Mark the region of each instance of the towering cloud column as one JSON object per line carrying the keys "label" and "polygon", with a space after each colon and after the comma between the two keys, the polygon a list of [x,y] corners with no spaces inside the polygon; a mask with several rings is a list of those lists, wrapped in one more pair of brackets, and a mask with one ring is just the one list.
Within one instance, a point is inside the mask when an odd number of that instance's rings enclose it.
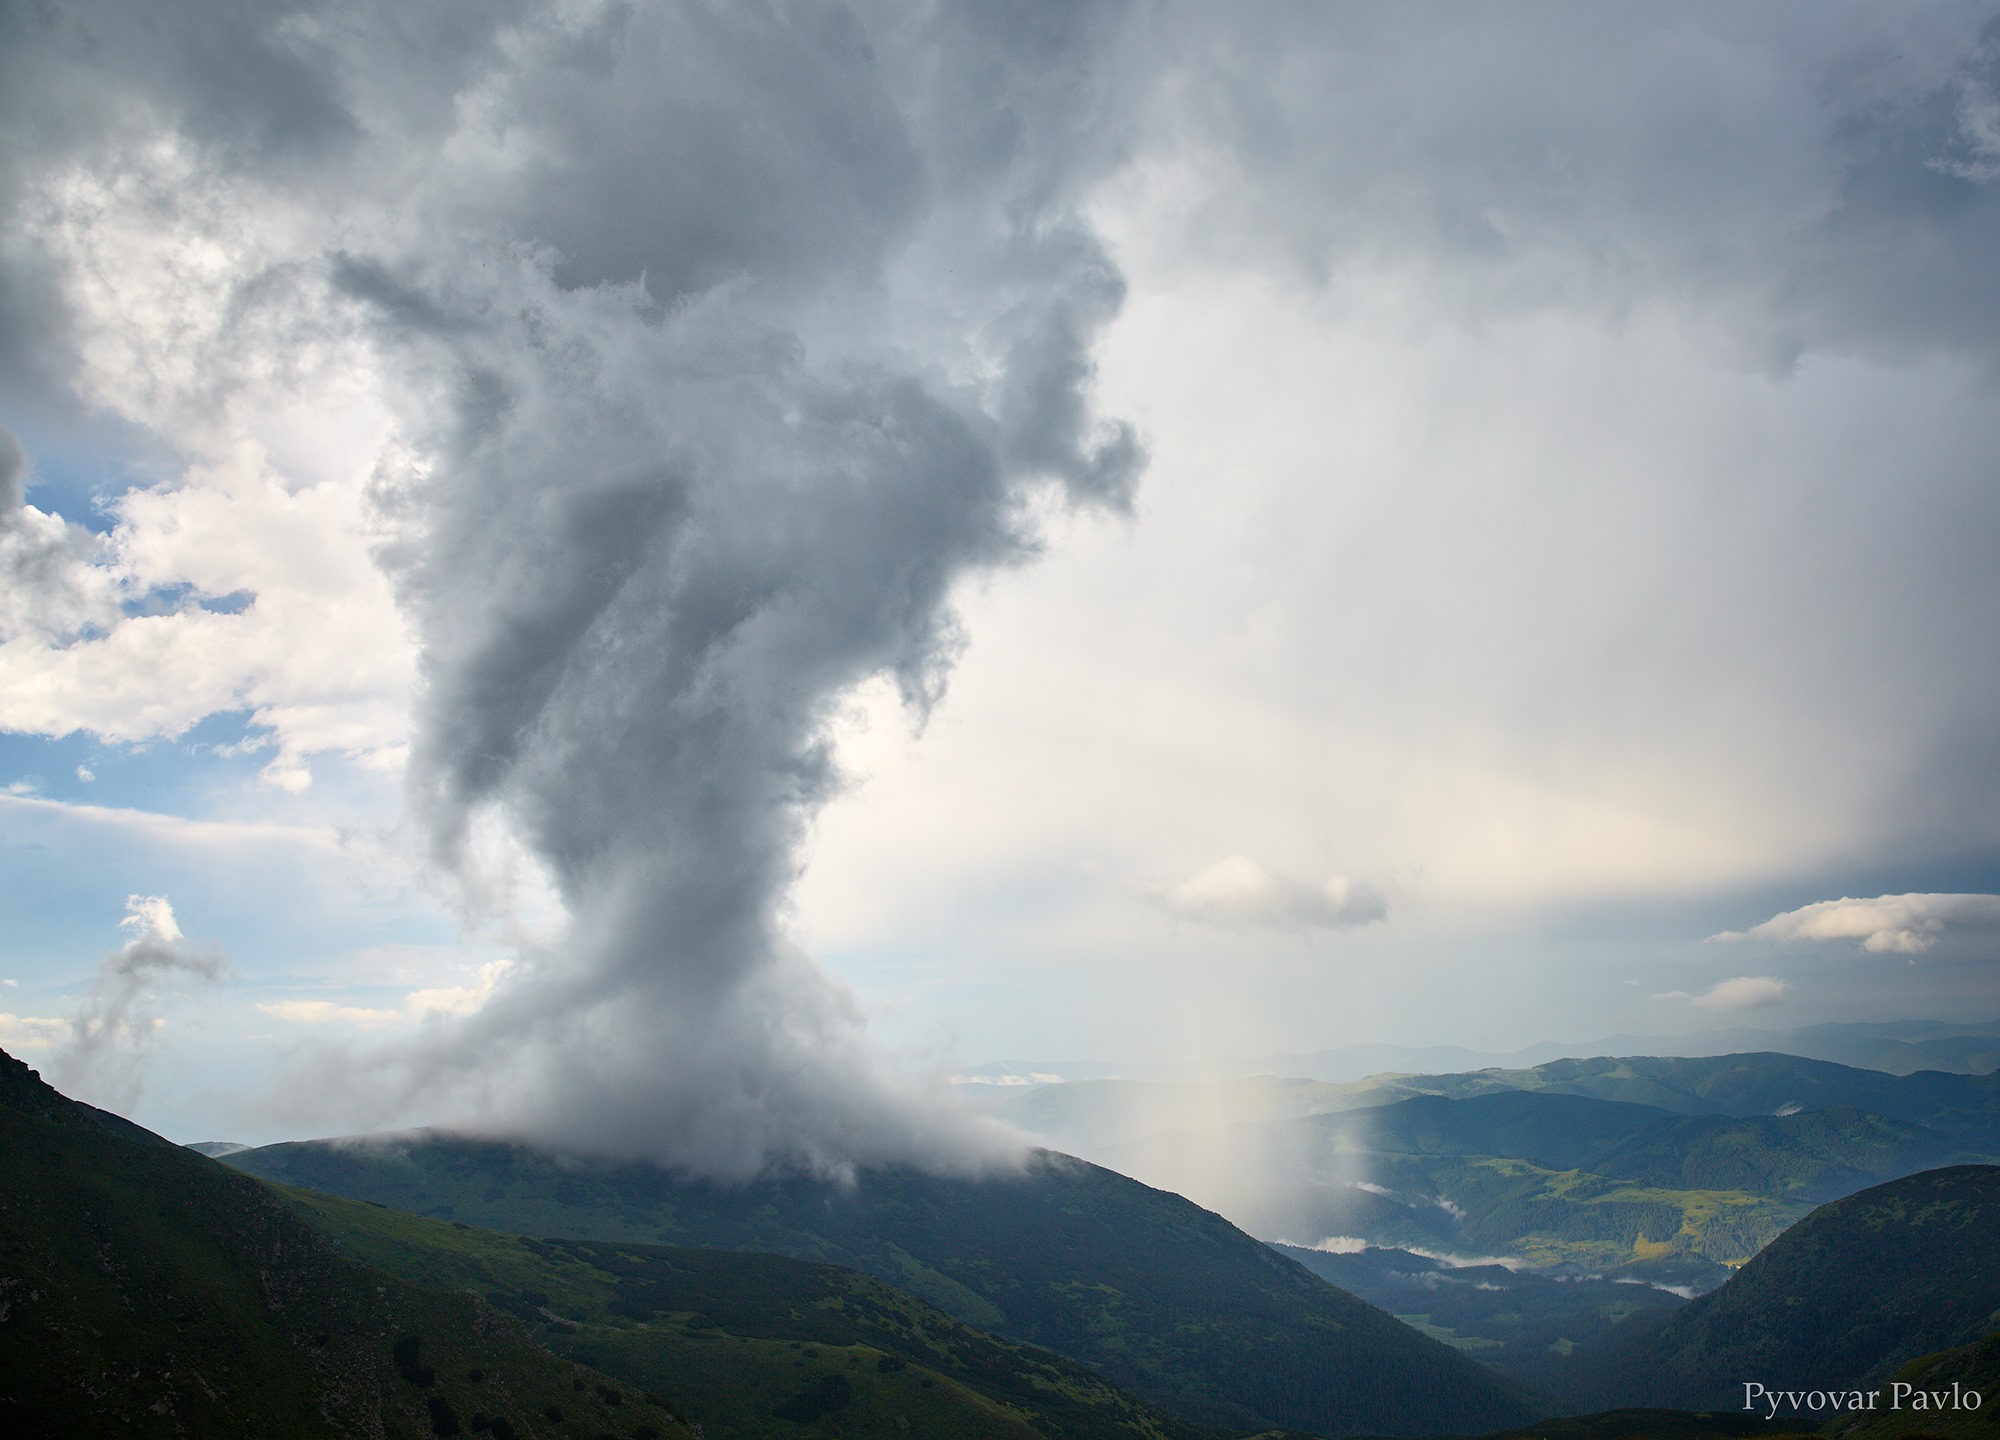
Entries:
{"label": "towering cloud column", "polygon": [[395,483],[413,529],[395,564],[424,655],[411,785],[441,860],[455,862],[474,816],[496,811],[549,866],[573,920],[571,932],[467,1024],[408,1057],[421,1078],[476,1080],[496,1122],[551,1140],[734,1175],[774,1162],[830,1171],[891,1157],[971,1164],[1001,1142],[875,1070],[850,998],[785,940],[779,912],[796,871],[803,828],[837,783],[827,729],[840,696],[886,673],[918,712],[937,700],[957,642],[949,595],[961,575],[1030,554],[1029,495],[1050,485],[1077,503],[1122,505],[1138,466],[1131,434],[1091,422],[1089,344],[1120,298],[1118,276],[1072,210],[1065,172],[1087,120],[1087,28],[1054,8],[1000,33],[949,12],[876,26],[818,7],[768,13],[692,8],[625,11],[582,31],[560,23],[524,30],[509,70],[482,88],[491,188],[470,208],[547,249],[425,249],[342,265],[339,283],[375,315],[408,380],[420,464]]}
{"label": "towering cloud column", "polygon": [[[51,130],[4,174],[12,213],[34,221],[7,277],[66,276],[67,315],[7,308],[0,323],[43,326],[46,354],[74,356],[92,398],[215,450],[258,430],[265,402],[309,409],[315,378],[331,373],[377,409],[384,442],[371,486],[395,534],[383,551],[420,649],[409,793],[435,860],[459,867],[470,830],[496,821],[546,863],[570,916],[565,937],[519,964],[482,1012],[367,1060],[375,1084],[498,1130],[728,1175],[779,1164],[835,1173],[875,1159],[985,1164],[1007,1143],[878,1070],[851,997],[787,942],[780,916],[806,824],[837,783],[827,726],[844,693],[889,675],[919,715],[938,700],[959,641],[950,594],[963,575],[1030,556],[1037,504],[1125,505],[1141,459],[1132,433],[1091,415],[1091,344],[1122,298],[1121,280],[1080,214],[1079,194],[1104,146],[1095,83],[1117,7],[690,3],[297,7],[285,16],[103,3],[21,22],[13,67]],[[106,302],[94,275],[163,276],[145,307]]]}

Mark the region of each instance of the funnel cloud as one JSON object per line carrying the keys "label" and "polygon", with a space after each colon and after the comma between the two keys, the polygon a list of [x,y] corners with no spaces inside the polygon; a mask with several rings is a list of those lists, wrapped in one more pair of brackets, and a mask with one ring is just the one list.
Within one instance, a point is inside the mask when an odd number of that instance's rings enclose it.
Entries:
{"label": "funnel cloud", "polygon": [[[1022,46],[1086,42],[1049,14],[1018,35],[969,23],[913,71],[849,21],[801,10],[785,21],[736,12],[638,11],[623,20],[604,84],[516,70],[506,100],[545,158],[503,202],[523,233],[554,236],[555,250],[479,282],[422,254],[388,267],[345,261],[337,280],[375,316],[430,401],[429,470],[403,485],[420,537],[391,558],[424,648],[411,787],[438,860],[455,865],[474,817],[496,811],[549,868],[571,916],[571,933],[471,1020],[403,1057],[427,1087],[463,1076],[485,1087],[488,1113],[538,1137],[735,1175],[777,1163],[824,1170],[1001,1143],[875,1072],[852,1000],[785,939],[780,910],[811,815],[839,786],[826,732],[836,704],[857,683],[887,674],[919,719],[941,694],[958,641],[949,595],[962,574],[1027,558],[1035,546],[1028,501],[1045,485],[1069,503],[1122,506],[1139,468],[1131,432],[1094,424],[1086,399],[1089,341],[1119,303],[1119,277],[1065,201],[1058,155],[1042,149],[1082,118],[1077,93],[991,94],[1028,130],[1000,137],[953,134],[955,69],[1009,73]],[[623,202],[621,178],[655,148],[664,158],[656,193]],[[696,74],[721,75],[714,93],[657,88],[661,69]],[[705,188],[719,165],[747,202],[720,205]],[[683,135],[707,129],[709,144],[687,153]]]}
{"label": "funnel cloud", "polygon": [[[296,1093],[365,1094],[379,1117],[441,1107],[473,1127],[728,1176],[779,1165],[837,1174],[876,1159],[981,1165],[1014,1152],[1012,1136],[882,1072],[852,997],[785,937],[784,906],[812,815],[840,787],[827,727],[853,686],[887,676],[921,725],[962,647],[952,592],[965,576],[1030,560],[1049,507],[1126,507],[1143,461],[1134,431],[1093,411],[1091,345],[1122,300],[1123,281],[1083,215],[1079,187],[1105,159],[1095,75],[1120,7],[688,4],[253,8],[86,5],[12,21],[13,71],[54,127],[7,170],[12,212],[29,220],[13,250],[8,294],[52,269],[70,308],[6,307],[10,338],[38,355],[89,357],[73,383],[182,443],[255,467],[260,406],[312,410],[321,391],[374,426],[378,550],[418,647],[407,790],[430,860],[476,893],[468,836],[494,826],[540,861],[567,911],[564,932],[530,951],[474,1017],[432,1017],[404,1042],[309,1064]],[[74,542],[20,502],[20,460],[2,452],[8,565],[59,568]],[[92,246],[158,282],[112,316],[86,282]],[[125,1025],[115,996],[90,1037]],[[244,634],[242,614],[189,613]]]}

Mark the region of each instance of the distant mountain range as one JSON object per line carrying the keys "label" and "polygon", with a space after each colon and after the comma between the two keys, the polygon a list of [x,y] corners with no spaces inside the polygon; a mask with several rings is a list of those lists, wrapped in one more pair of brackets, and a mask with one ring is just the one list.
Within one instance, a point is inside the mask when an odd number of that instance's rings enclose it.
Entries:
{"label": "distant mountain range", "polygon": [[1901,1075],[1927,1070],[1983,1075],[2000,1068],[2000,1018],[1984,1024],[1913,1019],[1889,1022],[1831,1023],[1783,1031],[1734,1028],[1668,1036],[1620,1034],[1580,1043],[1542,1042],[1510,1052],[1488,1052],[1453,1046],[1412,1047],[1375,1044],[1177,1064],[1125,1064],[1096,1060],[1003,1060],[966,1067],[956,1077],[965,1085],[1005,1087],[1111,1079],[1163,1082],[1242,1079],[1263,1075],[1341,1083],[1387,1074],[1439,1074],[1495,1067],[1524,1069],[1558,1059],[1626,1055],[1702,1057],[1751,1052],[1776,1052]]}
{"label": "distant mountain range", "polygon": [[1051,1143],[1215,1209],[1262,1238],[1305,1246],[1344,1242],[1512,1260],[1708,1289],[1813,1206],[1886,1179],[1951,1163],[2000,1157],[2000,1077],[1921,1072],[1903,1077],[1776,1053],[1701,1058],[1643,1057],[1553,1061],[1534,1068],[1337,1083],[1271,1079],[1170,1083],[1094,1081],[1024,1090],[993,1102],[990,1109]]}

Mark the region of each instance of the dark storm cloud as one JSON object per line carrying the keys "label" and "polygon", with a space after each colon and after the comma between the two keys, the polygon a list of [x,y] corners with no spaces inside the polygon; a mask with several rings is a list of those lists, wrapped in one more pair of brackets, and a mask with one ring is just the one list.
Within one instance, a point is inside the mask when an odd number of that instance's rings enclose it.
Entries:
{"label": "dark storm cloud", "polygon": [[862,283],[921,218],[926,198],[926,172],[861,21],[841,8],[611,8],[577,31],[541,37],[534,67],[504,71],[481,91],[480,106],[523,160],[505,182],[464,199],[508,230],[554,246],[556,278],[571,286],[639,281],[662,304],[744,276],[803,297],[828,282]]}
{"label": "dark storm cloud", "polygon": [[[740,1174],[770,1161],[828,1169],[888,1156],[966,1157],[945,1113],[873,1072],[850,1001],[785,941],[779,919],[805,825],[838,783],[825,732],[837,699],[862,679],[886,673],[920,713],[937,699],[958,641],[948,602],[958,576],[1032,553],[1026,486],[1053,480],[1079,500],[1121,504],[1137,469],[1130,433],[1094,428],[1086,400],[1090,342],[1122,294],[1116,273],[1074,214],[1025,124],[960,167],[925,152],[933,105],[953,106],[936,59],[968,44],[998,77],[1022,63],[1010,35],[889,32],[878,41],[841,11],[751,10],[621,13],[594,35],[542,34],[484,99],[486,123],[536,158],[472,202],[478,221],[551,241],[556,251],[469,280],[464,256],[406,255],[399,284],[445,322],[408,327],[408,301],[381,308],[420,386],[436,399],[435,470],[407,486],[418,538],[394,560],[423,639],[426,678],[413,771],[420,810],[448,858],[483,807],[504,812],[553,870],[575,923],[570,939],[453,1036],[406,1057],[424,1083],[505,1065],[530,1080],[494,1098],[500,1118],[548,1138]],[[1026,106],[989,74],[988,104]]]}
{"label": "dark storm cloud", "polygon": [[[1565,490],[1561,476],[1603,420],[1580,405],[1537,442],[1551,487],[1538,523],[1478,537],[1480,556],[1534,555],[1568,527],[1590,525],[1625,557],[1625,574],[1592,584],[1588,612],[1629,611],[1618,631],[1570,647],[1567,618],[1485,644],[1406,634],[1395,637],[1441,676],[1500,659],[1483,681],[1514,734],[1589,745],[1669,735],[1668,746],[1728,725],[1751,781],[1796,766],[1792,803],[1808,809],[1820,793],[1875,791],[1874,809],[1817,855],[1887,882],[1899,866],[1988,866],[2000,842],[2000,743],[1990,722],[2000,691],[1984,635],[2000,594],[1990,557],[2000,518],[1991,460],[2000,317],[2000,8],[1990,4],[1418,5],[1162,6],[1128,55],[1140,167],[1158,198],[1144,214],[1164,248],[1289,277],[1359,317],[1378,304],[1458,336],[1547,321],[1545,334],[1654,334],[1674,325],[1730,368],[1759,373],[1798,398],[1836,375],[1851,398],[1782,438],[1767,430],[1739,473],[1693,467],[1652,487],[1595,461],[1591,481]],[[1475,629],[1488,599],[1462,593],[1444,576],[1441,627]],[[1632,409],[1709,425],[1698,396],[1664,389]],[[1826,445],[1864,403],[1908,418]],[[1634,523],[1659,496],[1686,508],[1679,528]],[[1495,563],[1502,606],[1535,588]],[[1753,739],[1745,717],[1760,714],[1782,743]],[[1648,701],[1607,717],[1620,694]],[[1415,533],[1390,540],[1423,553]]]}
{"label": "dark storm cloud", "polygon": [[2000,281],[1992,264],[2000,201],[2000,19],[1991,5],[1703,4],[1666,7],[1533,4],[1492,7],[1275,4],[1246,11],[1195,5],[1165,7],[1148,60],[1148,132],[1210,159],[1214,187],[1199,219],[1212,244],[1282,253],[1304,273],[1333,281],[1390,260],[1416,267],[1470,313],[1588,304],[1612,313],[1662,299],[1730,316],[1753,359],[1783,366],[1805,350],[1967,348],[1993,358],[2000,329]]}

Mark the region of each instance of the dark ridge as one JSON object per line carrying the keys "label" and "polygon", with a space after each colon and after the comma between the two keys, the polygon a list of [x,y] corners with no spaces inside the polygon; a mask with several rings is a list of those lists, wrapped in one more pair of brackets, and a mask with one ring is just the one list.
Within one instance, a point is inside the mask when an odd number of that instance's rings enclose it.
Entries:
{"label": "dark ridge", "polygon": [[1544,1407],[1491,1371],[1329,1284],[1192,1202],[1078,1160],[1043,1152],[1019,1176],[967,1181],[896,1168],[865,1172],[850,1186],[792,1177],[730,1187],[685,1180],[644,1165],[597,1163],[496,1143],[417,1135],[387,1145],[316,1142],[266,1147],[229,1156],[226,1163],[275,1181],[513,1233],[769,1252],[848,1266],[899,1287],[968,1323],[1067,1356],[1190,1423],[1236,1428],[1284,1426],[1325,1434],[1469,1432],[1529,1420]]}

